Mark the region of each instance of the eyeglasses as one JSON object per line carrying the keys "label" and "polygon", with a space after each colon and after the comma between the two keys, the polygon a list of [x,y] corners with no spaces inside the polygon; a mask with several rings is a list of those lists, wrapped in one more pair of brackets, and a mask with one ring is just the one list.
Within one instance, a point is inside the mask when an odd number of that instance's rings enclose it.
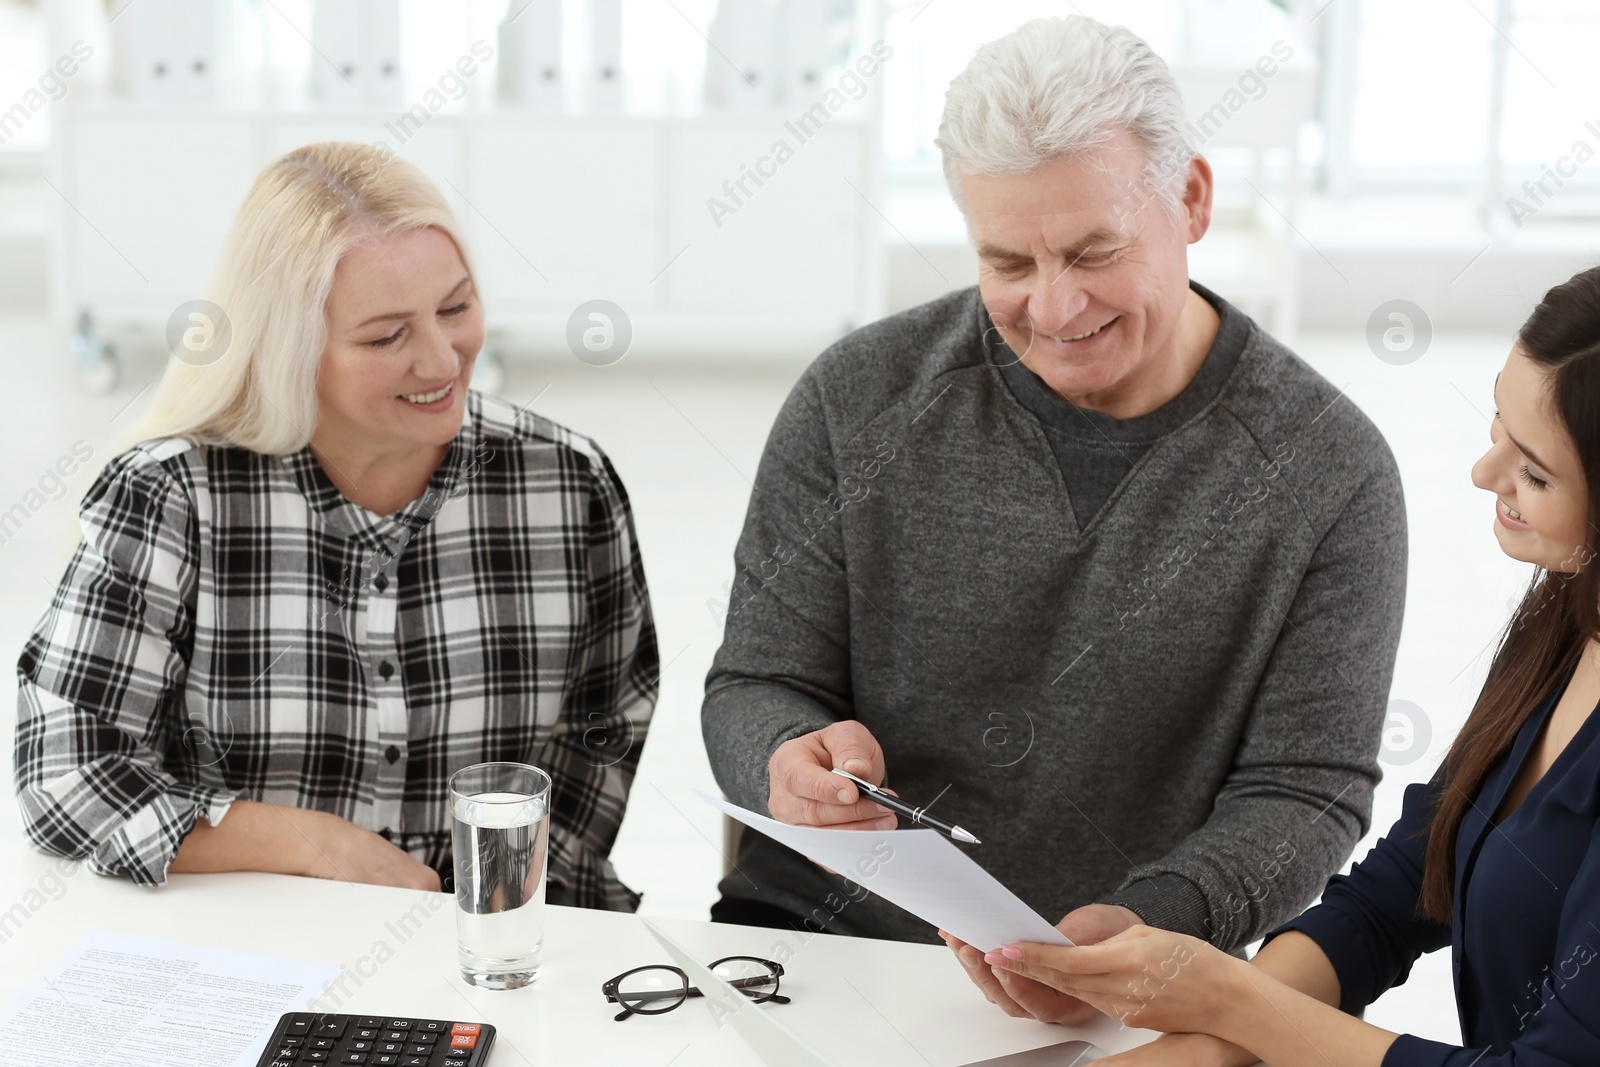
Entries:
{"label": "eyeglasses", "polygon": [[[699,989],[690,986],[687,974],[679,967],[667,965],[651,965],[627,971],[603,984],[602,991],[608,1001],[621,1004],[624,1009],[613,1018],[619,1022],[634,1014],[652,1015],[666,1013],[682,1005],[688,997],[704,995]],[[772,1002],[786,1005],[791,999],[778,993],[779,981],[784,971],[781,964],[756,957],[734,956],[717,960],[709,965],[709,969],[755,1003]]]}

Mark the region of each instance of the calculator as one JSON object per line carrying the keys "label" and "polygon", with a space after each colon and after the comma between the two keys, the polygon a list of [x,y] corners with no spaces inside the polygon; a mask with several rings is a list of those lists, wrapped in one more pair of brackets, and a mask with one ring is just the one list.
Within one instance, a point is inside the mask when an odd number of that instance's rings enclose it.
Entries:
{"label": "calculator", "polygon": [[355,1064],[370,1067],[482,1067],[487,1063],[496,1029],[488,1024],[412,1018],[368,1017],[340,1014],[295,1012],[282,1015],[256,1067],[303,1067],[307,1065]]}

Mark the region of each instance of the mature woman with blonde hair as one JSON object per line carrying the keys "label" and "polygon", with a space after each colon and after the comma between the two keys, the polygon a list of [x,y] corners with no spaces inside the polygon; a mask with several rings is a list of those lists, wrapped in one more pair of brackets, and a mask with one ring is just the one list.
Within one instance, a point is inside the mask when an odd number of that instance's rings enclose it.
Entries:
{"label": "mature woman with blonde hair", "polygon": [[375,146],[323,142],[288,152],[258,176],[231,231],[211,298],[165,375],[133,447],[109,463],[82,503],[83,541],[21,657],[15,775],[26,831],[39,846],[144,884],[163,884],[169,871],[261,870],[437,890],[450,869],[448,776],[460,767],[494,759],[536,764],[552,774],[549,893],[552,902],[631,910],[639,902],[608,862],[657,692],[658,660],[650,606],[627,497],[611,463],[594,443],[544,419],[467,389],[485,323],[465,245],[446,201],[414,166]]}

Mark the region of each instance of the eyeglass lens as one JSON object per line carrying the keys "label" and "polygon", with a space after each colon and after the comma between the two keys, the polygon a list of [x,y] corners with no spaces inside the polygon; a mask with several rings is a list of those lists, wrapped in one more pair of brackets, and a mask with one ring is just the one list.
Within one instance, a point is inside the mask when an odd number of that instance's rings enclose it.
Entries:
{"label": "eyeglass lens", "polygon": [[632,1011],[646,1014],[667,1011],[681,1004],[686,997],[687,987],[683,977],[677,972],[667,968],[645,968],[625,976],[620,981],[617,990],[617,1000]]}
{"label": "eyeglass lens", "polygon": [[711,969],[714,974],[728,982],[746,996],[758,1000],[768,997],[777,990],[778,979],[769,966],[762,962],[748,959],[731,959],[718,962]]}

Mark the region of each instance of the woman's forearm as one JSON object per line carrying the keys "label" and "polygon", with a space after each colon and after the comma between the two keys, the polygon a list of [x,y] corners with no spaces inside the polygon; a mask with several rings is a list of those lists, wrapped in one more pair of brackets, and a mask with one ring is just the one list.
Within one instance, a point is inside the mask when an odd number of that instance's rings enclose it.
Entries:
{"label": "woman's forearm", "polygon": [[1315,941],[1299,931],[1292,930],[1278,936],[1264,946],[1250,961],[1253,966],[1293,989],[1337,1008],[1341,1001],[1341,989],[1337,974],[1326,955]]}
{"label": "woman's forearm", "polygon": [[[1340,1002],[1340,987],[1336,972],[1316,942],[1297,931],[1290,931],[1276,937],[1252,958],[1251,965],[1287,986],[1335,1008]],[[1222,1067],[1248,1067],[1263,1058],[1259,1053],[1230,1042],[1216,1053],[1217,1059],[1204,1061]]]}
{"label": "woman's forearm", "polygon": [[211,873],[235,871],[256,871],[300,875],[312,874],[321,860],[313,840],[316,831],[305,824],[324,815],[316,812],[240,799],[233,801],[223,819],[215,827],[201,819],[184,839],[170,868],[173,873]]}
{"label": "woman's forearm", "polygon": [[1227,1006],[1218,1019],[1216,1035],[1246,1049],[1261,1060],[1282,1067],[1379,1067],[1397,1035],[1339,1011],[1340,987],[1336,972],[1318,945],[1306,935],[1291,931],[1271,941],[1252,961],[1251,967],[1240,967],[1224,1001]]}
{"label": "woman's forearm", "polygon": [[255,871],[439,891],[440,875],[383,837],[332,813],[236,799],[216,827],[201,820],[184,840],[169,870],[176,873],[215,873],[235,871]]}

